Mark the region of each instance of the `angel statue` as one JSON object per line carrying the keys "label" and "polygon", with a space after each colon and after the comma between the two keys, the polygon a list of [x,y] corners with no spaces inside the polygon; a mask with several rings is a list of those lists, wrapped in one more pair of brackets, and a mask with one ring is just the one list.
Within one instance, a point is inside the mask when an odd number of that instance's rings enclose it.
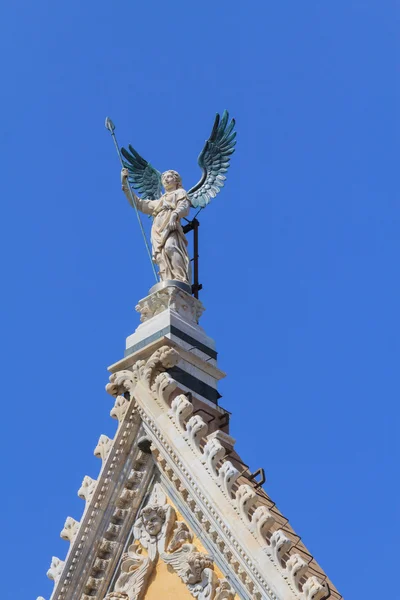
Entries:
{"label": "angel statue", "polygon": [[140,156],[130,144],[129,151],[122,147],[122,153],[125,160],[121,175],[122,189],[131,204],[129,184],[143,196],[140,198],[134,194],[134,199],[137,209],[154,217],[151,231],[152,253],[152,261],[157,264],[161,281],[174,280],[191,285],[190,261],[187,248],[187,241],[181,223],[181,219],[188,216],[191,207],[202,209],[215,197],[223,186],[230,161],[236,143],[235,120],[229,121],[229,113],[225,110],[221,118],[217,113],[211,134],[198,158],[198,163],[202,171],[201,180],[187,192],[182,188],[182,179],[176,171],[170,170],[162,174]]}

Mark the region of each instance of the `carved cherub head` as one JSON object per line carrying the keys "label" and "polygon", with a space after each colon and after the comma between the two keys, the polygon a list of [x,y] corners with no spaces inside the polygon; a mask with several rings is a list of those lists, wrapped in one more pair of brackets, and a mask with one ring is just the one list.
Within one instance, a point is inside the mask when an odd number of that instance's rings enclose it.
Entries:
{"label": "carved cherub head", "polygon": [[161,179],[162,184],[166,191],[172,191],[177,189],[182,188],[182,180],[180,175],[176,171],[172,170],[168,170],[162,174]]}
{"label": "carved cherub head", "polygon": [[187,558],[188,569],[186,576],[186,582],[189,584],[195,584],[201,581],[203,571],[207,568],[209,569],[213,569],[213,562],[211,557],[206,554],[199,552],[191,552]]}
{"label": "carved cherub head", "polygon": [[147,532],[151,536],[157,536],[160,532],[162,528],[165,521],[166,516],[166,512],[165,507],[159,506],[149,505],[142,510],[142,518],[143,526]]}

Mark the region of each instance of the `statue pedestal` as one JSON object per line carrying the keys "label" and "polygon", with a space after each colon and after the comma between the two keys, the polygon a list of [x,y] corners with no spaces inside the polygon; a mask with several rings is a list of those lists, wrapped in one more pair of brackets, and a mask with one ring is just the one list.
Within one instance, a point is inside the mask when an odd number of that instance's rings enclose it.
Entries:
{"label": "statue pedestal", "polygon": [[177,281],[163,281],[152,287],[148,296],[140,300],[135,309],[141,314],[141,322],[144,323],[164,311],[168,309],[172,310],[184,320],[197,325],[200,318],[205,309],[200,301],[192,296],[190,292],[191,288],[187,284]]}
{"label": "statue pedestal", "polygon": [[200,401],[218,410],[218,400],[220,396],[217,389],[218,381],[226,375],[217,368],[217,354],[214,340],[208,336],[198,322],[205,308],[200,301],[183,289],[184,283],[169,281],[155,285],[150,291],[149,295],[138,302],[136,309],[140,314],[141,323],[133,334],[127,337],[126,342],[125,358],[109,368],[113,372],[131,367],[137,360],[144,359],[164,344],[174,347],[181,357],[178,364],[170,374],[179,382],[181,390],[185,393],[190,392]]}

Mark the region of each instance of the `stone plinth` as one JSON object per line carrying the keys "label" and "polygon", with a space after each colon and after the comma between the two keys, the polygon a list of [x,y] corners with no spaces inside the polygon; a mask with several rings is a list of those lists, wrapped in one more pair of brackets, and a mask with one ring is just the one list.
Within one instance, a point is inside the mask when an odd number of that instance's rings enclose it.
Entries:
{"label": "stone plinth", "polygon": [[140,315],[141,324],[137,328],[135,332],[126,339],[125,358],[109,368],[113,371],[128,368],[140,358],[145,358],[158,346],[167,344],[172,346],[178,351],[180,358],[178,365],[171,370],[171,374],[180,385],[181,390],[186,393],[190,392],[195,399],[208,405],[205,409],[220,412],[218,405],[219,394],[217,388],[218,381],[226,375],[217,368],[217,354],[214,340],[208,336],[198,322],[204,310],[202,303],[187,292],[179,285],[173,282],[164,282],[164,287],[155,286],[156,289],[137,304],[136,309]]}

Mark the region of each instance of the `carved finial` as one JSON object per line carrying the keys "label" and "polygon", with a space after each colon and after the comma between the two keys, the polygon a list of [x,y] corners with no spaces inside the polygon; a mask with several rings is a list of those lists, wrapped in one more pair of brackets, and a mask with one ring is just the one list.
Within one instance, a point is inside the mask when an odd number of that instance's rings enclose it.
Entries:
{"label": "carved finial", "polygon": [[92,496],[97,483],[97,481],[86,475],[83,480],[80,488],[77,493],[79,497],[85,500],[87,506],[90,502]]}
{"label": "carved finial", "polygon": [[127,370],[123,370],[116,373],[111,374],[109,378],[109,382],[106,386],[106,392],[115,397],[122,395],[126,392],[131,392],[131,391],[135,384],[135,378],[133,372]]}
{"label": "carved finial", "polygon": [[205,422],[200,415],[193,415],[189,420],[186,426],[186,430],[190,440],[200,452],[200,443],[202,438],[206,435],[208,430],[208,426]]}
{"label": "carved finial", "polygon": [[102,434],[99,439],[98,443],[94,451],[94,455],[102,460],[102,463],[104,463],[111,449],[113,441],[107,436],[103,434]]}
{"label": "carved finial", "polygon": [[267,507],[263,505],[257,507],[252,516],[251,522],[250,529],[256,536],[261,543],[266,542],[266,537],[269,531],[275,522],[275,519]]}
{"label": "carved finial", "polygon": [[241,516],[246,522],[250,521],[249,513],[250,509],[255,503],[257,500],[257,494],[251,486],[244,484],[239,487],[236,493],[236,500],[238,509]]}
{"label": "carved finial", "polygon": [[71,517],[67,517],[63,529],[60,533],[61,538],[72,543],[78,531],[81,522],[75,520]]}
{"label": "carved finial", "polygon": [[226,451],[219,440],[214,437],[214,438],[209,439],[204,447],[203,453],[203,457],[202,461],[204,462],[215,477],[218,477],[218,471],[216,467],[220,460],[222,460],[225,455]]}
{"label": "carved finial", "polygon": [[118,420],[119,424],[121,423],[126,413],[129,406],[129,402],[123,395],[118,395],[115,402],[114,407],[111,409],[110,414],[111,417]]}
{"label": "carved finial", "polygon": [[180,428],[184,431],[186,430],[185,427],[186,420],[192,415],[193,411],[193,405],[188,399],[186,395],[181,394],[176,397],[172,400],[170,411],[169,409],[168,413],[170,417],[174,417]]}
{"label": "carved finial", "polygon": [[323,584],[319,581],[317,577],[313,576],[307,579],[303,586],[303,598],[306,600],[323,600],[327,595],[329,591],[328,587],[325,583]]}
{"label": "carved finial", "polygon": [[50,567],[48,571],[47,572],[47,577],[52,580],[53,580],[55,585],[57,585],[62,573],[64,566],[65,563],[57,557],[52,557],[52,559]]}
{"label": "carved finial", "polygon": [[272,552],[272,554],[276,562],[282,567],[281,561],[283,556],[290,548],[294,543],[284,534],[282,530],[276,530],[272,535],[270,540]]}
{"label": "carved finial", "polygon": [[300,591],[300,581],[307,571],[308,567],[308,563],[297,553],[291,555],[286,564],[286,569],[288,573],[289,577],[297,590]]}
{"label": "carved finial", "polygon": [[227,460],[223,464],[219,470],[219,482],[226,494],[231,500],[233,496],[232,488],[238,478],[240,474],[238,470],[231,462]]}

